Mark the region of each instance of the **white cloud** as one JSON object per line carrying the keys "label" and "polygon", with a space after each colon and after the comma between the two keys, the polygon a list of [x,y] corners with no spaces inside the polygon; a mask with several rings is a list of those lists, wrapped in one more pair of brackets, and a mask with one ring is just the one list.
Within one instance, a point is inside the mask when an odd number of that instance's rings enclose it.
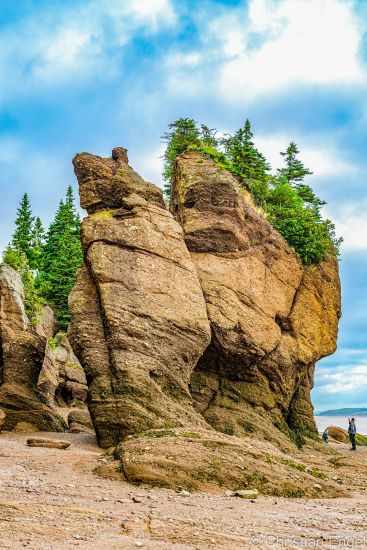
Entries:
{"label": "white cloud", "polygon": [[216,44],[216,54],[231,57],[241,54],[245,49],[247,45],[247,35],[244,31],[244,20],[236,10],[235,13],[227,13],[211,20],[207,24],[204,37],[204,43],[212,47]]}
{"label": "white cloud", "polygon": [[346,394],[357,391],[360,393],[367,389],[367,363],[362,363],[358,365],[346,365],[341,367],[325,368],[321,368],[317,370],[316,386],[320,394]]}
{"label": "white cloud", "polygon": [[187,53],[175,52],[167,56],[166,65],[170,68],[179,68],[183,67],[188,68],[192,68],[200,64],[203,60],[203,56],[198,52],[189,52]]}
{"label": "white cloud", "polygon": [[[314,175],[318,177],[349,174],[356,172],[356,167],[340,158],[340,153],[331,147],[314,146],[303,142],[302,138],[295,137],[294,140],[299,146],[301,152],[299,157],[309,169],[313,171]],[[290,141],[289,136],[272,134],[274,135],[259,135],[255,137],[255,144],[268,160],[273,168],[279,168],[282,164],[281,151],[285,151]]]}
{"label": "white cloud", "polygon": [[125,0],[119,3],[133,15],[139,19],[149,23],[149,24],[155,28],[165,23],[174,23],[176,20],[176,16],[170,0],[142,0],[138,1],[134,0],[127,1]]}
{"label": "white cloud", "polygon": [[[359,61],[359,50],[362,34],[357,16],[353,12],[352,5],[348,2],[337,0],[251,0],[249,7],[249,15],[247,23],[242,27],[243,43],[247,43],[245,48],[237,52],[235,56],[223,61],[219,74],[219,86],[222,96],[229,101],[235,100],[254,99],[266,93],[277,92],[295,85],[327,85],[331,84],[348,85],[366,83],[366,75]],[[222,25],[218,25],[218,40],[232,31],[226,25],[226,20],[222,18]],[[258,46],[251,47],[248,37],[257,36]],[[223,56],[228,55],[228,48],[224,43]]]}
{"label": "white cloud", "polygon": [[163,156],[165,148],[165,144],[161,144],[159,148],[145,153],[138,150],[136,158],[134,154],[129,155],[129,159],[130,163],[139,174],[145,179],[163,188],[162,174],[163,164]]}
{"label": "white cloud", "polygon": [[17,27],[5,26],[0,37],[0,100],[37,90],[44,85],[56,86],[62,83],[72,82],[74,85],[87,79],[105,79],[117,74],[121,54],[118,50],[127,44],[135,34],[153,33],[166,26],[176,24],[176,18],[171,0],[151,0],[138,2],[134,0],[89,0],[80,7],[62,8],[47,11],[46,9],[17,23]]}
{"label": "white cloud", "polygon": [[356,203],[345,203],[337,209],[333,207],[333,220],[336,226],[337,234],[343,236],[343,250],[359,252],[358,251],[367,251],[367,200],[363,200]]}

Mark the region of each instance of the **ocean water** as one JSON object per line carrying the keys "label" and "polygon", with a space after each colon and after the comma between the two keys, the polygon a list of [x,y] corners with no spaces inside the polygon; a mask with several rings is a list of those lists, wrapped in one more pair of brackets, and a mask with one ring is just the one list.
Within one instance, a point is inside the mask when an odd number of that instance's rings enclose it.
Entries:
{"label": "ocean water", "polygon": [[[316,424],[319,432],[323,432],[324,429],[329,426],[336,426],[348,430],[348,417],[342,416],[315,416]],[[354,417],[355,419],[358,433],[365,435],[367,435],[367,416],[359,416],[355,415]]]}

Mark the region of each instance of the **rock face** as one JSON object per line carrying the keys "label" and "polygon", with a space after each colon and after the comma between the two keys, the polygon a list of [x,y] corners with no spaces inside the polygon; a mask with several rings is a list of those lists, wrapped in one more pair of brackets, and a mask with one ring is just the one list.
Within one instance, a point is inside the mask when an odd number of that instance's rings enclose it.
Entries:
{"label": "rock face", "polygon": [[254,204],[250,195],[240,188],[236,179],[196,152],[189,152],[180,156],[176,162],[171,209],[183,229],[187,246],[197,270],[207,306],[212,335],[211,343],[201,358],[191,380],[191,390],[197,409],[216,430],[231,434],[238,434],[255,431],[268,435],[274,425],[285,431],[316,432],[310,398],[315,361],[335,351],[338,323],[340,315],[340,288],[336,258],[330,258],[315,267],[303,268],[296,254],[273,228]]}
{"label": "rock face", "polygon": [[42,336],[48,340],[53,337],[56,331],[56,321],[54,313],[51,307],[45,304],[42,309],[35,327],[36,333]]}
{"label": "rock face", "polygon": [[73,351],[66,335],[61,333],[48,341],[45,352],[42,368],[37,381],[37,388],[45,403],[52,407],[70,408],[75,407],[86,407],[85,403],[87,399],[87,383],[85,373]]}
{"label": "rock face", "polygon": [[41,401],[37,388],[38,377],[41,370],[46,344],[46,338],[31,325],[25,313],[23,288],[19,274],[7,265],[0,265],[0,272],[0,406],[6,414],[3,429],[9,430],[16,429],[17,425],[25,422],[41,430],[58,431],[64,431],[66,426],[61,417],[49,407]]}
{"label": "rock face", "polygon": [[[128,166],[126,150],[117,147],[107,159],[84,153],[75,157],[74,166],[80,187],[81,205],[89,212],[82,224],[82,239],[85,261],[69,300],[72,318],[69,328],[70,341],[86,373],[88,384],[88,404],[101,447],[115,446],[125,478],[169,487],[182,486],[201,488],[218,484],[239,489],[251,489],[252,476],[243,472],[255,465],[264,473],[270,468],[242,435],[253,432],[285,450],[293,445],[286,436],[316,433],[310,396],[315,362],[335,349],[340,306],[340,292],[337,262],[331,257],[319,265],[305,269],[295,253],[272,227],[234,177],[197,153],[187,153],[177,158],[170,213],[166,209],[159,189],[143,180]],[[301,494],[304,478],[297,486],[264,488],[270,494]],[[267,452],[275,452],[270,443]],[[287,479],[295,482],[288,471]]]}
{"label": "rock face", "polygon": [[1,408],[0,411],[0,433],[1,431],[3,426],[5,422],[6,414]]}
{"label": "rock face", "polygon": [[126,150],[119,148],[113,150],[111,158],[103,158],[84,153],[75,157],[74,166],[80,188],[81,206],[87,209],[89,215],[82,223],[82,242],[85,255],[85,265],[79,272],[76,285],[69,299],[72,318],[68,333],[71,343],[85,370],[89,388],[88,403],[100,445],[107,448],[128,435],[150,429],[185,426],[205,426],[205,421],[193,408],[189,385],[192,373],[209,342],[210,332],[205,303],[196,270],[184,242],[182,229],[165,207],[160,190],[137,175],[128,164]]}

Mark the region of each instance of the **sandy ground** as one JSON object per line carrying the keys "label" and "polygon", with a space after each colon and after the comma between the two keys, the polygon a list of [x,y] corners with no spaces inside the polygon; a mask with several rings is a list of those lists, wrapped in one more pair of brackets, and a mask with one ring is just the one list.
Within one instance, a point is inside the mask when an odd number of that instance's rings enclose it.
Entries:
{"label": "sandy ground", "polygon": [[[92,472],[104,459],[92,436],[79,434],[38,434],[44,437],[72,441],[72,446],[66,451],[51,449],[26,447],[26,434],[2,433],[0,437],[0,548],[16,550],[23,548],[42,550],[72,548],[89,549],[132,549],[136,548],[155,549],[243,549],[356,548],[367,549],[367,492],[363,492],[365,479],[359,478],[358,493],[352,493],[350,498],[310,500],[260,497],[254,502],[224,495],[211,495],[200,493],[183,496],[170,490],[135,487],[121,481],[102,479]],[[367,449],[360,449],[355,456],[346,447],[341,451],[346,455],[349,469],[367,462]]]}

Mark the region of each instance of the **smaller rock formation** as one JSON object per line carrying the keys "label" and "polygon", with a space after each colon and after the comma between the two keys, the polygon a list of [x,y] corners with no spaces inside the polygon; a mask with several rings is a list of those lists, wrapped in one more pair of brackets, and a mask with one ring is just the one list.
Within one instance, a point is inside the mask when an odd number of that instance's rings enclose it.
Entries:
{"label": "smaller rock formation", "polygon": [[94,433],[94,430],[89,411],[87,408],[79,409],[81,408],[74,408],[76,409],[71,409],[68,415],[68,420],[69,432],[74,433]]}
{"label": "smaller rock formation", "polygon": [[328,430],[329,437],[334,440],[343,443],[347,443],[349,440],[348,432],[346,430],[336,426],[330,426],[326,429]]}
{"label": "smaller rock formation", "polygon": [[48,331],[45,326],[37,332],[28,319],[24,307],[24,292],[19,274],[10,267],[3,264],[0,268],[0,406],[6,413],[5,422],[3,428],[7,430],[15,430],[18,424],[26,422],[40,430],[53,431],[64,431],[67,427],[62,418],[52,409],[41,401],[37,389],[37,384],[43,361],[46,344],[46,337],[40,333]]}
{"label": "smaller rock formation", "polygon": [[87,397],[87,383],[84,371],[73,351],[66,335],[62,333],[58,333],[54,338],[49,338],[46,348],[44,360],[37,384],[38,390],[44,401],[51,407],[55,407],[66,408],[68,413],[70,408],[75,407],[87,408],[85,404]]}

